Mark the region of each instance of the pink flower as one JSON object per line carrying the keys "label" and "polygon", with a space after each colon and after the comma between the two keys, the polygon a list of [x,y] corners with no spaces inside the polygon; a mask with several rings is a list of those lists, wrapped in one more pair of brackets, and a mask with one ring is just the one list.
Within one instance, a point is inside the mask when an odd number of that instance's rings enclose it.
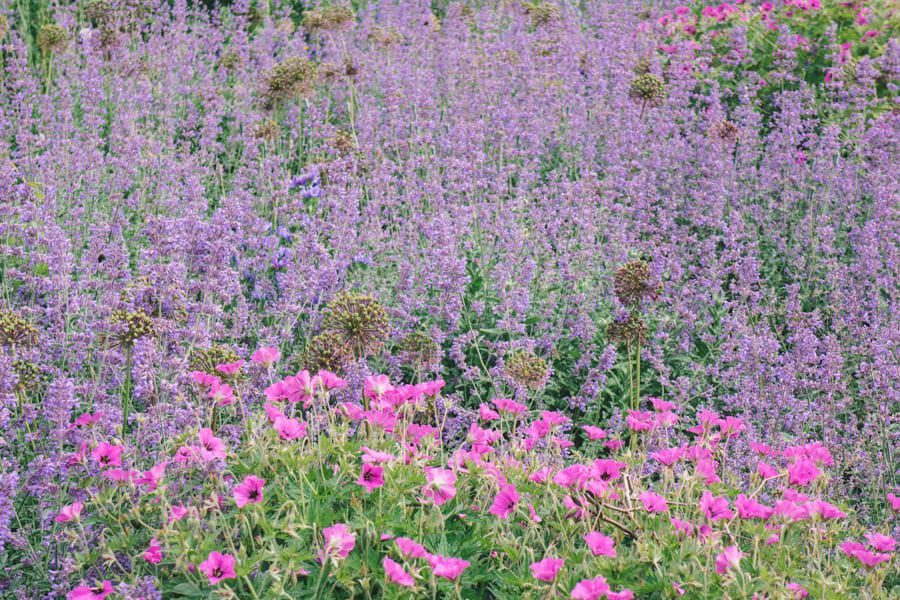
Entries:
{"label": "pink flower", "polygon": [[273,427],[282,439],[287,440],[292,440],[305,437],[307,433],[307,424],[297,419],[282,416],[276,418]]}
{"label": "pink flower", "polygon": [[93,414],[85,413],[79,416],[73,423],[69,428],[74,428],[92,425],[98,422],[101,417],[103,413],[97,412]]}
{"label": "pink flower", "polygon": [[900,512],[900,497],[897,496],[891,493],[887,493],[886,497],[891,507],[892,511],[896,512]]}
{"label": "pink flower", "polygon": [[322,530],[325,541],[325,546],[320,560],[324,563],[326,558],[338,559],[342,559],[346,558],[355,546],[356,536],[348,528],[345,524],[336,524]]}
{"label": "pink flower", "polygon": [[143,472],[140,476],[135,479],[135,484],[145,486],[148,493],[156,490],[163,477],[167,464],[166,460],[156,465],[155,465],[148,470]]}
{"label": "pink flower", "polygon": [[66,596],[67,600],[102,600],[114,591],[110,581],[104,580],[103,582],[93,587],[85,586],[80,586],[69,592]]}
{"label": "pink flower", "polygon": [[383,559],[383,566],[388,579],[392,582],[405,587],[413,587],[415,584],[413,577],[403,569],[401,565],[391,559],[387,555]]}
{"label": "pink flower", "polygon": [[626,588],[624,588],[618,592],[613,592],[611,591],[607,593],[607,600],[634,600],[634,592]]}
{"label": "pink flower", "polygon": [[254,352],[251,356],[252,361],[263,366],[268,367],[278,361],[281,357],[280,350],[276,347],[261,347]]}
{"label": "pink flower", "polygon": [[450,580],[456,580],[470,564],[468,561],[458,558],[454,558],[437,555],[428,555],[428,561],[435,576],[444,578]]}
{"label": "pink flower", "polygon": [[111,444],[105,440],[92,450],[91,454],[94,460],[103,468],[113,466],[119,466],[123,464],[121,458],[123,450],[122,446]]}
{"label": "pink flower", "polygon": [[647,511],[653,513],[663,513],[668,511],[668,506],[664,497],[649,491],[641,494],[638,499],[640,500]]}
{"label": "pink flower", "polygon": [[667,448],[660,451],[650,453],[650,457],[665,466],[672,466],[684,457],[685,452],[684,448]]}
{"label": "pink flower", "polygon": [[278,418],[287,418],[284,412],[276,406],[268,402],[264,403],[264,410],[269,421],[273,424],[277,421]]}
{"label": "pink flower", "polygon": [[213,400],[217,406],[226,406],[232,404],[235,398],[232,387],[227,384],[214,383],[211,387],[208,393],[208,397]]}
{"label": "pink flower", "polygon": [[390,462],[396,460],[397,456],[389,453],[372,449],[366,446],[362,446],[361,449],[365,452],[362,456],[362,462],[371,464],[384,463]]}
{"label": "pink flower", "polygon": [[826,520],[840,519],[848,517],[846,513],[842,511],[837,507],[827,502],[820,500],[815,500],[809,503],[808,508],[809,512],[813,514],[817,514]]}
{"label": "pink flower", "polygon": [[522,414],[526,412],[527,408],[525,405],[515,402],[513,399],[494,399],[493,402],[495,406],[501,413],[518,414]]}
{"label": "pink flower", "polygon": [[189,512],[187,508],[181,505],[175,505],[171,507],[171,513],[169,519],[169,523],[177,522],[186,516]]}
{"label": "pink flower", "polygon": [[739,568],[741,559],[743,554],[738,546],[734,545],[728,547],[721,553],[716,556],[715,561],[716,573],[723,574],[729,570],[735,568]]}
{"label": "pink flower", "polygon": [[210,428],[203,428],[198,432],[198,437],[203,450],[203,458],[206,460],[220,459],[224,460],[226,458],[227,450],[225,445],[222,440],[216,437]]}
{"label": "pink flower", "polygon": [[80,502],[75,502],[62,508],[55,519],[55,522],[62,523],[77,521],[80,517],[84,505]]}
{"label": "pink flower", "polygon": [[384,485],[383,471],[382,467],[373,465],[365,462],[362,467],[360,477],[357,483],[365,488],[370,493],[375,489]]}
{"label": "pink flower", "polygon": [[739,494],[735,501],[735,505],[738,516],[742,519],[751,519],[755,518],[762,519],[767,519],[773,515],[773,509],[760,503],[754,499],[748,497],[744,494]]}
{"label": "pink flower", "polygon": [[237,373],[242,367],[245,363],[245,360],[239,360],[233,363],[228,363],[216,365],[216,370],[226,375],[233,375]]}
{"label": "pink flower", "polygon": [[207,559],[199,565],[199,570],[208,577],[210,585],[215,585],[223,580],[236,578],[235,565],[235,557],[214,551],[209,554]]}
{"label": "pink flower", "polygon": [[395,542],[399,551],[404,557],[409,559],[416,558],[425,558],[429,556],[429,554],[425,548],[410,538],[402,537],[396,539]]}
{"label": "pink flower", "polygon": [[585,541],[594,556],[602,556],[615,557],[616,555],[614,539],[599,532],[593,531],[584,536]]}
{"label": "pink flower", "polygon": [[436,506],[440,506],[453,498],[456,494],[455,481],[456,483],[456,475],[452,470],[432,467],[426,467],[426,476],[427,482],[423,489],[423,493],[425,497],[432,499]]}
{"label": "pink flower", "polygon": [[486,421],[490,421],[499,419],[500,417],[499,413],[490,408],[490,406],[482,402],[479,407],[479,416],[481,420]]}
{"label": "pink flower", "polygon": [[721,482],[721,481],[716,472],[716,461],[708,458],[703,458],[697,461],[696,470],[697,474],[702,477],[705,484],[710,485]]}
{"label": "pink flower", "polygon": [[233,497],[238,508],[242,508],[248,504],[257,504],[263,502],[263,487],[266,481],[253,475],[248,475],[242,483],[233,488]]}
{"label": "pink flower", "polygon": [[221,382],[221,378],[217,376],[209,374],[205,372],[201,371],[195,371],[191,373],[192,379],[197,383],[203,386],[210,386]]}
{"label": "pink flower", "polygon": [[608,584],[604,577],[599,576],[595,578],[583,580],[576,584],[570,594],[570,598],[574,600],[599,600],[608,593],[610,589]]}
{"label": "pink flower", "polygon": [[858,560],[868,567],[874,567],[883,562],[887,562],[891,559],[891,555],[886,553],[881,554],[875,553],[865,548],[862,543],[847,541],[838,546],[845,554]]}
{"label": "pink flower", "polygon": [[700,508],[709,520],[713,522],[726,519],[733,519],[734,513],[730,510],[728,498],[722,497],[714,497],[711,492],[707,490],[702,495],[700,503]]}
{"label": "pink flower", "polygon": [[790,485],[806,486],[817,478],[822,473],[812,461],[802,459],[792,464],[788,468],[788,477]]}
{"label": "pink flower", "polygon": [[317,376],[326,390],[330,391],[336,389],[346,387],[347,383],[346,381],[330,371],[320,370],[317,374]]}
{"label": "pink flower", "polygon": [[637,432],[648,431],[654,428],[655,424],[655,416],[651,412],[636,410],[629,410],[626,419],[626,423],[631,431]]}
{"label": "pink flower", "polygon": [[533,577],[539,580],[547,582],[552,582],[556,577],[559,571],[564,566],[564,560],[558,558],[548,557],[530,565],[530,569]]}
{"label": "pink flower", "polygon": [[678,583],[674,581],[672,583],[673,591],[680,596],[683,596],[686,592],[686,590]]}
{"label": "pink flower", "polygon": [[507,519],[509,515],[513,513],[520,498],[520,496],[514,485],[509,484],[502,487],[495,497],[491,508],[489,512],[494,515],[502,519]]}
{"label": "pink flower", "polygon": [[394,389],[387,375],[380,374],[382,375],[372,375],[365,378],[364,383],[364,393],[367,398],[374,399],[380,398],[387,392]]}
{"label": "pink flower", "polygon": [[670,518],[670,522],[675,529],[677,533],[687,535],[693,535],[695,527],[690,523],[673,517]]}
{"label": "pink flower", "polygon": [[621,476],[621,472],[627,467],[627,463],[611,459],[598,459],[594,461],[591,470],[591,476],[606,482],[612,481],[617,479]]}
{"label": "pink flower", "polygon": [[757,469],[759,476],[764,479],[768,479],[773,478],[778,476],[779,474],[778,470],[764,462],[760,461],[758,464]]}
{"label": "pink flower", "polygon": [[581,427],[587,436],[591,440],[599,440],[607,437],[607,432],[596,426],[589,425]]}
{"label": "pink flower", "polygon": [[895,550],[897,545],[896,540],[890,537],[877,532],[868,532],[865,536],[870,545],[876,550],[883,552],[891,552]]}
{"label": "pink flower", "polygon": [[154,565],[159,563],[163,559],[162,549],[156,537],[151,539],[148,549],[144,552],[143,556],[146,561]]}

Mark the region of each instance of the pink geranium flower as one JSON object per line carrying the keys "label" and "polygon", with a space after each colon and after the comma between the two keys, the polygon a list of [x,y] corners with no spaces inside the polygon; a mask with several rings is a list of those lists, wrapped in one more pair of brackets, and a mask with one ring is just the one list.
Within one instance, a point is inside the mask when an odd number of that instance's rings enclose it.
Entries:
{"label": "pink geranium flower", "polygon": [[616,555],[614,539],[599,532],[593,531],[584,536],[585,541],[594,556],[600,556],[615,557]]}
{"label": "pink geranium flower", "polygon": [[556,577],[559,571],[564,566],[564,560],[552,557],[548,557],[530,565],[530,569],[533,577],[539,580],[547,582],[552,582]]}
{"label": "pink geranium flower", "polygon": [[161,561],[163,556],[161,547],[156,537],[151,539],[148,549],[144,552],[143,556],[146,561],[152,564],[157,564]]}
{"label": "pink geranium flower", "polygon": [[384,485],[383,468],[379,466],[373,465],[365,462],[362,467],[360,477],[357,481],[358,484],[366,488],[366,490],[370,493],[374,490]]}
{"label": "pink geranium flower", "polygon": [[743,554],[738,546],[734,545],[728,547],[721,553],[716,556],[715,561],[716,573],[723,574],[732,569],[739,568]]}
{"label": "pink geranium flower", "polygon": [[519,500],[520,496],[514,485],[509,484],[502,487],[495,497],[493,504],[489,512],[494,515],[502,519],[507,519],[510,514],[514,511]]}
{"label": "pink geranium flower", "polygon": [[387,392],[394,389],[387,375],[380,374],[366,377],[364,381],[364,393],[367,398],[374,399],[380,398],[382,396]]}
{"label": "pink geranium flower", "polygon": [[356,535],[350,531],[345,524],[336,524],[322,530],[325,541],[325,546],[320,560],[324,563],[326,558],[330,558],[335,560],[346,558],[355,546]]}
{"label": "pink geranium flower", "polygon": [[821,473],[815,463],[809,460],[801,459],[789,466],[787,471],[789,484],[799,486],[806,486],[817,478]]}
{"label": "pink geranium flower", "polygon": [[226,458],[227,450],[223,441],[215,436],[210,428],[204,428],[199,431],[198,436],[202,449],[202,455],[205,460],[221,459],[223,460]]}
{"label": "pink geranium flower", "polygon": [[846,541],[838,546],[846,555],[857,559],[867,567],[871,568],[876,566],[881,563],[891,560],[891,555],[887,553],[875,553],[869,550],[862,544],[858,542]]}
{"label": "pink geranium flower", "polygon": [[764,462],[760,461],[758,464],[757,469],[759,476],[764,479],[768,479],[773,478],[778,476],[779,474],[778,470],[768,464]]}
{"label": "pink geranium flower", "polygon": [[276,418],[273,427],[282,439],[287,440],[292,440],[305,437],[307,433],[307,423],[297,419],[281,416]]}
{"label": "pink geranium flower", "polygon": [[113,466],[122,466],[122,461],[121,457],[123,452],[123,447],[104,441],[92,450],[91,454],[94,460],[103,468]]}
{"label": "pink geranium flower", "polygon": [[321,370],[317,373],[317,377],[327,391],[346,387],[347,383],[346,381],[330,371],[325,370]]}
{"label": "pink geranium flower", "polygon": [[425,558],[429,556],[429,554],[425,548],[410,538],[400,537],[395,540],[395,543],[398,549],[403,556],[408,559],[419,558]]}
{"label": "pink geranium flower", "polygon": [[739,494],[735,501],[735,505],[738,516],[742,519],[767,519],[773,515],[773,509],[760,503],[754,499],[748,497],[744,494]]}
{"label": "pink geranium flower", "polygon": [[383,566],[388,579],[394,583],[406,587],[413,587],[415,582],[412,576],[404,570],[402,566],[388,557],[386,555],[383,560]]}
{"label": "pink geranium flower", "polygon": [[468,561],[458,558],[447,557],[439,555],[428,555],[428,561],[435,576],[455,581],[470,564]]}
{"label": "pink geranium flower", "polygon": [[208,397],[214,401],[217,406],[224,406],[231,405],[235,399],[233,388],[227,384],[215,383],[209,388]]}
{"label": "pink geranium flower", "polygon": [[235,560],[234,556],[220,553],[218,551],[214,551],[209,554],[207,559],[199,565],[199,570],[208,577],[210,585],[215,585],[223,580],[236,578],[235,565]]}
{"label": "pink geranium flower", "polygon": [[591,440],[599,440],[607,437],[607,432],[599,427],[590,425],[587,425],[582,427],[583,430],[587,436]]}
{"label": "pink geranium flower", "polygon": [[808,592],[803,586],[798,583],[791,582],[785,585],[787,590],[791,592],[793,598],[800,600],[809,596]]}
{"label": "pink geranium flower", "polygon": [[67,594],[67,600],[103,600],[114,591],[110,581],[105,580],[95,586],[80,586],[74,589]]}
{"label": "pink geranium flower", "polygon": [[362,456],[362,462],[372,464],[387,463],[398,459],[396,455],[390,453],[373,449],[363,445],[361,448],[364,452]]}
{"label": "pink geranium flower", "polygon": [[492,401],[497,409],[502,413],[515,414],[524,414],[528,408],[524,405],[509,399],[498,398]]}
{"label": "pink geranium flower", "polygon": [[891,552],[896,549],[897,543],[895,539],[877,532],[868,532],[865,536],[870,545],[876,550],[883,552]]}
{"label": "pink geranium flower", "polygon": [[237,373],[243,366],[246,362],[243,360],[239,360],[232,363],[227,363],[216,365],[216,370],[225,375],[233,375]]}
{"label": "pink geranium flower", "polygon": [[263,502],[263,488],[265,480],[253,475],[248,475],[241,484],[234,487],[233,492],[233,497],[238,508],[242,508],[248,504],[257,504]]}
{"label": "pink geranium flower", "polygon": [[482,402],[479,407],[479,418],[484,421],[490,421],[499,419],[500,417],[499,413],[490,408],[490,406]]}
{"label": "pink geranium flower", "polygon": [[634,600],[634,593],[631,589],[624,588],[616,593],[611,591],[607,593],[607,600]]}
{"label": "pink geranium flower", "polygon": [[895,512],[900,512],[900,497],[891,493],[887,493],[886,497],[891,508]]}
{"label": "pink geranium flower", "polygon": [[77,521],[80,517],[84,505],[80,502],[75,502],[62,508],[55,519],[55,522],[62,523]]}
{"label": "pink geranium flower", "polygon": [[657,494],[648,491],[641,494],[638,499],[640,500],[647,511],[653,513],[662,513],[667,512],[669,508],[665,498]]}
{"label": "pink geranium flower", "polygon": [[455,481],[456,483],[456,475],[452,470],[432,467],[426,467],[426,476],[427,482],[423,489],[423,494],[426,498],[430,498],[436,506],[440,506],[453,498],[456,494]]}
{"label": "pink geranium flower", "polygon": [[710,521],[715,522],[720,520],[731,519],[734,517],[734,513],[730,510],[728,498],[722,497],[714,497],[711,492],[707,490],[702,495],[700,503],[700,509]]}
{"label": "pink geranium flower", "polygon": [[570,598],[574,600],[599,600],[610,591],[610,587],[604,577],[600,576],[595,578],[583,580],[575,585],[570,594]]}
{"label": "pink geranium flower", "polygon": [[151,492],[156,490],[162,480],[167,464],[165,460],[144,472],[135,479],[135,483],[146,487],[146,492]]}
{"label": "pink geranium flower", "polygon": [[278,361],[281,357],[280,350],[276,347],[261,347],[254,352],[251,356],[252,361],[263,366],[268,367]]}

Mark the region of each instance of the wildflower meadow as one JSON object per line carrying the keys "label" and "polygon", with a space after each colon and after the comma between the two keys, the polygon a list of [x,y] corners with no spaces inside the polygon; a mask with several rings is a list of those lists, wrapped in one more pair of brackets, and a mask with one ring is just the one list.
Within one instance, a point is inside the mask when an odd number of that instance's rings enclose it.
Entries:
{"label": "wildflower meadow", "polygon": [[900,7],[889,0],[224,0],[0,0],[0,598],[16,600],[300,599],[891,599],[900,597]]}

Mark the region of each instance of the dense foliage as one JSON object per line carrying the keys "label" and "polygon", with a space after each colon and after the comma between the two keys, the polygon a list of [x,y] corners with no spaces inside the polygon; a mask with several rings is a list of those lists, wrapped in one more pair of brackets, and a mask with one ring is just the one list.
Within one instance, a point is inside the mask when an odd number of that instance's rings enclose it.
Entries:
{"label": "dense foliage", "polygon": [[686,4],[604,0],[583,3],[390,0],[351,4],[89,0],[80,2],[0,1],[0,597],[22,598],[290,597],[735,597],[889,597],[896,594],[900,343],[897,309],[900,250],[900,10],[890,1],[784,0]]}

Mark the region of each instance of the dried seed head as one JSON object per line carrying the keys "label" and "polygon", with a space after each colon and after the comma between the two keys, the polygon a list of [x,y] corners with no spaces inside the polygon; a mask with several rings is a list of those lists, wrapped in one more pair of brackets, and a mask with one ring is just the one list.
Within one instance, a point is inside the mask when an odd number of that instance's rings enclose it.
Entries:
{"label": "dried seed head", "polygon": [[68,41],[68,34],[63,27],[55,23],[50,23],[42,26],[38,33],[37,40],[38,45],[44,53],[60,51],[64,49]]}
{"label": "dried seed head", "polygon": [[401,342],[399,347],[401,360],[418,370],[428,370],[435,366],[440,360],[440,348],[434,338],[424,332],[416,331],[406,335]]}
{"label": "dried seed head", "polygon": [[88,0],[81,5],[82,11],[86,19],[98,24],[106,23],[113,18],[113,9],[109,0]]}
{"label": "dried seed head", "polygon": [[737,125],[726,119],[723,119],[713,124],[709,130],[709,135],[713,138],[721,141],[727,144],[733,144],[738,140],[740,131]]}
{"label": "dried seed head", "polygon": [[629,96],[635,100],[652,105],[660,105],[666,96],[666,87],[664,81],[659,77],[651,73],[644,73],[634,78],[631,83],[629,89]]}
{"label": "dried seed head", "polygon": [[351,8],[343,6],[328,6],[320,8],[314,9],[304,13],[303,20],[303,25],[305,29],[311,32],[333,30],[337,30],[351,23],[355,20],[355,14]]}
{"label": "dried seed head", "polygon": [[351,133],[343,130],[338,130],[331,140],[331,144],[340,156],[348,156],[356,150],[356,143]]}
{"label": "dried seed head", "polygon": [[661,291],[661,285],[654,280],[648,263],[642,260],[634,260],[627,263],[617,270],[614,276],[614,293],[622,305],[631,308],[638,308],[643,301],[656,299]]}
{"label": "dried seed head", "polygon": [[635,75],[641,75],[650,74],[651,66],[651,60],[649,56],[644,56],[639,60],[634,69]]}
{"label": "dried seed head", "polygon": [[277,138],[279,131],[279,126],[273,119],[266,119],[254,125],[253,134],[256,139],[261,139],[271,141]]}
{"label": "dried seed head", "polygon": [[400,44],[403,42],[403,36],[396,28],[390,27],[384,27],[375,25],[369,35],[369,39],[375,43],[382,46],[390,46]]}
{"label": "dried seed head", "polygon": [[313,373],[323,370],[330,371],[341,375],[352,358],[352,354],[344,344],[342,337],[333,333],[325,332],[312,338],[300,356],[300,368],[308,370]]}
{"label": "dried seed head", "polygon": [[9,30],[9,23],[7,17],[4,15],[0,15],[0,38],[4,38]]}
{"label": "dried seed head", "polygon": [[218,64],[220,66],[228,71],[232,71],[238,67],[242,62],[241,54],[237,51],[232,49],[223,52],[219,59]]}
{"label": "dried seed head", "polygon": [[526,13],[531,17],[533,27],[539,27],[559,20],[561,15],[559,6],[550,2],[535,2],[525,6]]}
{"label": "dried seed head", "polygon": [[216,369],[218,365],[234,363],[239,360],[238,354],[231,349],[221,345],[213,345],[208,348],[196,348],[191,351],[189,359],[189,367],[191,371],[200,371],[226,379],[228,377]]}
{"label": "dried seed head", "polygon": [[17,382],[15,388],[16,390],[23,391],[37,388],[43,382],[45,374],[36,364],[27,360],[19,359],[12,362],[12,368],[17,378]]}
{"label": "dried seed head", "polygon": [[12,311],[4,310],[0,310],[0,345],[9,346],[23,346],[27,347],[37,344],[38,338],[38,331],[32,324],[23,317]]}
{"label": "dried seed head", "polygon": [[614,343],[630,345],[643,344],[646,340],[648,330],[647,326],[638,313],[632,312],[626,318],[614,320],[607,328],[607,335],[609,340]]}
{"label": "dried seed head", "polygon": [[290,57],[275,66],[266,76],[264,93],[266,100],[269,104],[281,99],[289,99],[296,96],[310,93],[316,80],[317,70],[316,65],[311,61],[302,57]]}
{"label": "dried seed head", "polygon": [[110,318],[110,322],[114,328],[113,338],[117,346],[133,346],[134,342],[143,337],[155,335],[155,327],[152,319],[147,313],[140,309],[129,311],[118,309],[113,312]]}
{"label": "dried seed head", "polygon": [[340,346],[349,348],[357,359],[376,353],[380,350],[389,332],[390,325],[385,310],[379,302],[370,296],[351,293],[346,291],[338,294],[326,307],[322,329],[337,336]]}
{"label": "dried seed head", "polygon": [[503,362],[504,375],[517,386],[536,390],[542,388],[546,383],[549,373],[546,361],[531,351],[518,348],[505,356]]}
{"label": "dried seed head", "polygon": [[290,19],[282,19],[277,23],[276,27],[276,31],[286,35],[290,35],[294,33],[296,29],[294,22]]}

